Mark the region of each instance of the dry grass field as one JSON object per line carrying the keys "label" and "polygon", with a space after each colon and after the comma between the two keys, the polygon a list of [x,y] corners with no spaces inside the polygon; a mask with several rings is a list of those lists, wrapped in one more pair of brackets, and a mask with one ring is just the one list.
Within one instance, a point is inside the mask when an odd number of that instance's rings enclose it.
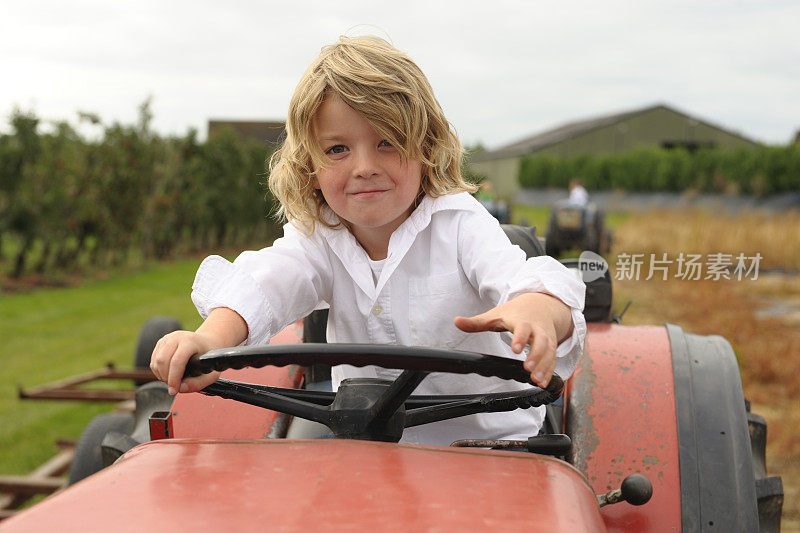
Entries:
{"label": "dry grass field", "polygon": [[[615,309],[620,310],[629,300],[633,303],[623,319],[626,324],[674,323],[693,333],[722,335],[731,343],[739,362],[745,395],[753,404],[753,411],[764,416],[768,423],[767,461],[770,472],[782,476],[784,486],[783,531],[800,531],[800,410],[797,399],[800,395],[800,276],[796,273],[800,263],[800,213],[746,213],[739,216],[725,215],[721,216],[701,211],[675,210],[632,215],[615,228],[612,262],[621,254],[644,253],[646,267],[651,253],[660,258],[664,252],[674,263],[665,280],[660,273],[646,281],[644,268],[640,279],[614,279]],[[761,255],[760,270],[756,280],[753,272],[741,279],[680,279],[674,259],[682,252],[703,255],[722,253],[749,256]]]}
{"label": "dry grass field", "polygon": [[714,212],[705,210],[666,209],[644,213],[632,213],[614,229],[615,252],[653,253],[659,256],[664,253],[673,258],[680,253],[729,253],[735,256],[741,253],[748,257],[760,253],[762,257],[760,269],[780,269],[797,271],[800,267],[800,211],[775,212],[753,211],[736,214]]}

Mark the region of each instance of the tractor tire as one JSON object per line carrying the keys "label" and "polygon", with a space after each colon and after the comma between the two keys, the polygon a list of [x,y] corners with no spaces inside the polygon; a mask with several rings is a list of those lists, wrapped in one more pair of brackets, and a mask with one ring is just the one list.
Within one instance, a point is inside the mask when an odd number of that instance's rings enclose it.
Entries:
{"label": "tractor tire", "polygon": [[705,529],[706,524],[715,525],[722,530],[779,531],[783,498],[781,477],[766,477],[765,459],[766,439],[766,422],[759,416],[749,413],[749,405],[744,398],[735,354],[727,341],[717,336],[701,336],[685,333],[678,326],[666,325],[672,347],[679,440],[681,444],[680,461],[684,530]]}
{"label": "tractor tire", "polygon": [[596,228],[592,226],[587,226],[583,246],[583,250],[589,251],[600,254],[599,237]]}
{"label": "tractor tire", "polygon": [[[143,325],[138,338],[134,359],[134,368],[141,369],[149,368],[151,356],[156,344],[160,338],[169,333],[182,329],[182,325],[176,318],[167,316],[157,316],[151,318]],[[136,384],[141,385],[151,380],[145,381],[137,381]]]}
{"label": "tractor tire", "polygon": [[535,226],[526,226],[506,224],[501,224],[501,227],[512,244],[519,246],[525,253],[527,258],[546,255],[544,239],[537,235]]}
{"label": "tractor tire", "polygon": [[766,448],[767,426],[764,418],[750,411],[750,403],[746,400],[747,417],[756,487],[756,493],[758,506],[759,526],[759,531],[766,533],[779,532],[782,511],[783,497],[782,479],[777,476],[768,477],[766,467]]}
{"label": "tractor tire", "polygon": [[545,233],[544,243],[546,251],[546,255],[556,258],[560,257],[561,250],[561,246],[559,246],[557,232],[555,228],[555,216],[551,214],[547,231]]}
{"label": "tractor tire", "polygon": [[606,256],[611,252],[612,240],[612,235],[610,230],[604,228],[600,243],[600,248],[599,255]]}
{"label": "tractor tire", "polygon": [[69,473],[68,484],[71,485],[103,469],[103,460],[101,448],[101,444],[106,435],[111,431],[128,433],[134,429],[134,415],[130,413],[111,412],[96,416],[86,427],[78,440]]}

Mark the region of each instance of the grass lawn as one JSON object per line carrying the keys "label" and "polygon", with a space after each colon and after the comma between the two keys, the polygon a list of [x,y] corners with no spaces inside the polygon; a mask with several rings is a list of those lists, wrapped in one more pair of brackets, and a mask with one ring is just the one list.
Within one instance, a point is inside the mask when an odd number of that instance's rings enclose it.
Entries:
{"label": "grass lawn", "polygon": [[[536,206],[517,205],[512,208],[512,223],[517,224],[526,223],[524,225],[535,226],[537,230],[537,235],[545,236],[548,225],[550,211],[550,207]],[[629,216],[627,212],[608,212],[605,219],[606,226],[612,229],[620,225],[626,221]]]}
{"label": "grass lawn", "polygon": [[547,230],[550,207],[542,207],[519,205],[515,205],[512,209],[511,219],[513,224],[520,224],[530,226],[535,226],[537,231],[537,235],[544,236]]}
{"label": "grass lawn", "polygon": [[188,296],[199,259],[155,265],[140,273],[120,276],[113,279],[89,282],[79,287],[39,290],[28,293],[0,295],[0,465],[0,474],[26,474],[56,453],[55,441],[61,438],[77,439],[88,421],[98,413],[113,410],[113,404],[64,401],[19,400],[16,386],[31,387],[102,368],[108,362],[113,362],[120,368],[132,367],[137,337],[142,324],[153,315],[169,315],[177,317],[186,328],[195,328],[201,322]]}

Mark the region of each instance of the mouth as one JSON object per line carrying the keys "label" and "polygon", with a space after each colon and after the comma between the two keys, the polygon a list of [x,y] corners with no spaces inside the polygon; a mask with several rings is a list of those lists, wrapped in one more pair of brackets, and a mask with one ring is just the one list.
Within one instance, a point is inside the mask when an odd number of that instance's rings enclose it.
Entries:
{"label": "mouth", "polygon": [[349,193],[350,196],[356,199],[368,199],[376,197],[388,191],[385,189],[373,189],[371,190],[358,191]]}

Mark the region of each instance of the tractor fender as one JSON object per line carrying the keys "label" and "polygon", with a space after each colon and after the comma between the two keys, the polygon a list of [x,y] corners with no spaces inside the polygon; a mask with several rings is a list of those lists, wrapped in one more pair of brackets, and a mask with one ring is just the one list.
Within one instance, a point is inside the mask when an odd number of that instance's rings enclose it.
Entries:
{"label": "tractor fender", "polygon": [[600,493],[618,486],[626,475],[638,472],[649,478],[654,487],[652,500],[642,507],[619,505],[605,507],[600,511],[609,530],[673,531],[699,531],[711,528],[727,531],[758,531],[759,519],[747,415],[736,358],[728,342],[720,336],[702,336],[686,333],[677,326],[629,326],[590,324],[583,361],[569,382],[564,415],[565,431],[573,438],[573,450],[567,459],[586,475],[596,492]]}

